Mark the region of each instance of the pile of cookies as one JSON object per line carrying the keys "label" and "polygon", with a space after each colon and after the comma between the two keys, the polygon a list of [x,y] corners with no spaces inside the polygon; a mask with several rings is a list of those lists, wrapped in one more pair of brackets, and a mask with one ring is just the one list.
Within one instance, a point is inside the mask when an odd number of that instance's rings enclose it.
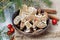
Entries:
{"label": "pile of cookies", "polygon": [[46,27],[47,27],[48,14],[47,12],[39,9],[37,9],[33,7],[28,7],[27,5],[23,5],[22,8],[21,10],[20,8],[20,11],[19,15],[14,18],[14,23],[20,30],[24,32],[31,33],[33,32],[41,29],[42,30]]}

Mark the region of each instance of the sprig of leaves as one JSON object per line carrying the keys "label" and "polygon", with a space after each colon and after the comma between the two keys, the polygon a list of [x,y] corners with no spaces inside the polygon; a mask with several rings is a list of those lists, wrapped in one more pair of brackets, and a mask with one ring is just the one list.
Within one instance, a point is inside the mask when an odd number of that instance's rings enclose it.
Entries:
{"label": "sprig of leaves", "polygon": [[19,8],[20,7],[22,7],[22,0],[10,0],[10,1],[15,3],[17,5],[15,6]]}
{"label": "sprig of leaves", "polygon": [[45,3],[46,3],[47,6],[51,7],[52,3],[50,0],[41,0]]}
{"label": "sprig of leaves", "polygon": [[0,4],[0,15],[2,13],[5,8],[9,7],[14,3],[10,2],[5,5],[1,3],[3,3],[4,2],[0,2],[1,6]]}
{"label": "sprig of leaves", "polygon": [[[31,0],[9,0],[11,1],[15,3],[16,3],[17,6],[15,6],[19,8],[22,7],[22,4],[25,4],[29,6],[34,6],[32,5],[36,6],[35,5],[40,7],[40,6],[39,2],[38,2]],[[38,0],[40,1],[44,1],[42,2],[46,3],[47,6],[51,7],[52,2],[49,0]]]}
{"label": "sprig of leaves", "polygon": [[[30,6],[34,5],[34,2],[38,7],[39,5],[38,1],[37,3],[32,0],[10,0],[8,1],[16,3],[17,6],[15,6],[19,8],[22,7],[22,4],[26,4],[26,5]],[[50,0],[39,0],[42,1],[47,4],[47,6],[51,7],[52,3]],[[9,5],[8,4],[8,6],[9,6]]]}
{"label": "sprig of leaves", "polygon": [[33,0],[23,0],[23,4],[27,4],[25,5],[31,6],[33,4]]}

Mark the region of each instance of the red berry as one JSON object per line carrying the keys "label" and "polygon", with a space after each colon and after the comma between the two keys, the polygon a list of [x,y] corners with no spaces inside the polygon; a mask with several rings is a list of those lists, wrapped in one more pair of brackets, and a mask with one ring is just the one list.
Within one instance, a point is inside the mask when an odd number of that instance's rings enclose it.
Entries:
{"label": "red berry", "polygon": [[7,26],[10,30],[12,27],[12,25],[10,24]]}
{"label": "red berry", "polygon": [[14,31],[14,28],[11,28],[10,31],[12,33],[14,33],[15,29]]}
{"label": "red berry", "polygon": [[57,19],[52,19],[52,23],[53,25],[57,24]]}
{"label": "red berry", "polygon": [[13,34],[9,31],[8,30],[7,35],[10,35]]}

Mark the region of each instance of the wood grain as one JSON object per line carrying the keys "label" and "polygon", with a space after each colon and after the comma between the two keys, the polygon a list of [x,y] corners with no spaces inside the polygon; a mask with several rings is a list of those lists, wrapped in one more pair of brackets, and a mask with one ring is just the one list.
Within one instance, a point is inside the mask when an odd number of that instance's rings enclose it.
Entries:
{"label": "wood grain", "polygon": [[43,10],[50,14],[56,14],[58,12],[56,10],[48,9],[41,9]]}
{"label": "wood grain", "polygon": [[48,14],[49,18],[52,19],[57,19],[58,22],[60,19],[57,17],[50,14]]}

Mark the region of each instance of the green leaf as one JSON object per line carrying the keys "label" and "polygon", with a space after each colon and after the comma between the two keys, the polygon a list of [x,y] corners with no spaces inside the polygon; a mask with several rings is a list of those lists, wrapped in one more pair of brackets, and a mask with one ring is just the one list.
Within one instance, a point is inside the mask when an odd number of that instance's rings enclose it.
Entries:
{"label": "green leaf", "polygon": [[0,15],[3,11],[2,8],[1,10],[0,8]]}
{"label": "green leaf", "polygon": [[3,9],[0,9],[0,22],[4,22],[5,21],[5,17],[3,11]]}
{"label": "green leaf", "polygon": [[17,7],[22,7],[22,0],[9,0],[11,1],[15,3],[16,3]]}
{"label": "green leaf", "polygon": [[8,4],[4,6],[5,8],[9,7],[14,3],[10,2]]}
{"label": "green leaf", "polygon": [[16,0],[17,5],[18,7],[22,7],[22,0]]}
{"label": "green leaf", "polygon": [[47,4],[47,6],[51,7],[52,3],[50,0],[42,0],[43,2]]}
{"label": "green leaf", "polygon": [[33,5],[33,1],[31,0],[24,0],[24,2],[23,0],[24,4],[29,5],[27,6],[32,6]]}
{"label": "green leaf", "polygon": [[3,36],[0,36],[0,40],[3,40],[2,37]]}

